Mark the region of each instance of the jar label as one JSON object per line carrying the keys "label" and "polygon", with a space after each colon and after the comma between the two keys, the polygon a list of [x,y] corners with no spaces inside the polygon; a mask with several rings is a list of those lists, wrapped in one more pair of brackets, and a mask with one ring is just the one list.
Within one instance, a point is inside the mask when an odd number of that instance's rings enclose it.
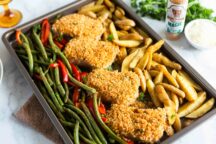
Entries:
{"label": "jar label", "polygon": [[166,17],[166,27],[167,32],[176,34],[180,34],[183,31],[185,20],[187,9],[187,2],[182,4],[175,4],[170,1],[168,1],[168,7]]}

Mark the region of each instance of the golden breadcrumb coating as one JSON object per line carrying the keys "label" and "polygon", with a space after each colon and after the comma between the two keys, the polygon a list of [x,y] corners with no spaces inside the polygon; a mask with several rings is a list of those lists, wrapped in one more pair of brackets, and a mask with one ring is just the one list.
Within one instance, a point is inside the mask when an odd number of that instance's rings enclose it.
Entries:
{"label": "golden breadcrumb coating", "polygon": [[107,121],[107,125],[110,126],[113,131],[119,135],[123,137],[139,140],[143,142],[152,143],[157,142],[163,135],[166,126],[166,122],[167,118],[166,117],[166,113],[165,109],[160,108],[154,109],[142,109],[131,107],[121,104],[122,105],[114,104],[111,107],[111,109],[107,111],[107,116],[106,114]]}
{"label": "golden breadcrumb coating", "polygon": [[91,38],[83,37],[79,37],[81,38],[75,38],[70,41],[69,42],[66,46],[64,52],[66,56],[70,61],[75,63],[79,65],[82,65],[93,68],[106,68],[111,65],[114,61],[116,56],[119,51],[119,47],[110,42],[101,41],[97,41]]}
{"label": "golden breadcrumb coating", "polygon": [[69,35],[73,37],[90,37],[96,39],[100,39],[101,36],[105,30],[101,21],[96,19],[93,19],[87,16],[80,14],[71,14],[64,16],[56,21],[53,25],[53,29],[56,31],[60,32],[60,33]]}
{"label": "golden breadcrumb coating", "polygon": [[110,71],[101,69],[97,69],[90,73],[89,74],[87,78],[87,84],[92,87],[96,89],[99,94],[100,97],[101,95],[102,100],[109,102],[116,103],[120,104],[123,103],[127,105],[131,104],[135,102],[138,96],[138,90],[140,85],[140,81],[138,76],[133,72],[124,72]]}

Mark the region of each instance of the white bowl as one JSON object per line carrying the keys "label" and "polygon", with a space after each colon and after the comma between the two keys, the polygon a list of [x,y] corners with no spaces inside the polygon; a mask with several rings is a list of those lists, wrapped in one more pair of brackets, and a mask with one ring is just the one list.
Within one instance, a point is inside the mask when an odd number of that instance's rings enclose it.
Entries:
{"label": "white bowl", "polygon": [[[197,19],[195,20],[194,20],[188,23],[185,28],[184,32],[185,36],[188,41],[194,48],[200,49],[204,49],[215,48],[216,50],[216,45],[212,46],[211,46],[200,44],[199,43],[194,41],[190,36],[189,34],[191,31],[191,30],[195,28],[194,25],[196,23],[202,23],[204,25],[210,24],[214,26],[215,26],[215,30],[216,28],[216,23],[214,21],[205,19]],[[210,28],[206,27],[205,30],[207,30]],[[213,37],[215,37],[214,35]],[[216,42],[216,39],[215,40]]]}

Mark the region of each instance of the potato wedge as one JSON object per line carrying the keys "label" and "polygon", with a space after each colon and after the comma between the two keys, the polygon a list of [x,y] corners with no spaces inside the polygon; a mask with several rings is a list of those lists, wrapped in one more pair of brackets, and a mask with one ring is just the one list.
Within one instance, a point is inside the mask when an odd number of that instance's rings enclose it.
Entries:
{"label": "potato wedge", "polygon": [[151,97],[152,101],[156,107],[162,107],[162,105],[154,90],[155,88],[155,86],[152,80],[150,79],[148,79],[147,82],[147,89]]}
{"label": "potato wedge", "polygon": [[130,33],[125,35],[124,35],[119,38],[122,40],[133,40],[142,41],[143,39],[143,37],[136,33]]}
{"label": "potato wedge", "polygon": [[173,107],[172,101],[170,99],[167,93],[162,85],[156,85],[155,87],[155,91],[157,96],[162,103],[163,103],[165,107]]}
{"label": "potato wedge", "polygon": [[150,70],[149,73],[151,76],[152,77],[156,77],[159,73],[159,71],[155,70]]}
{"label": "potato wedge", "polygon": [[203,104],[206,99],[206,92],[199,92],[198,94],[198,98],[194,101],[185,103],[184,105],[179,108],[178,113],[179,117],[183,117],[194,111],[196,109],[201,105]]}
{"label": "potato wedge", "polygon": [[94,12],[90,11],[85,11],[87,12],[83,12],[82,14],[90,17],[94,19],[98,17],[97,16]]}
{"label": "potato wedge", "polygon": [[170,74],[165,66],[161,65],[156,65],[154,68],[159,71],[162,71],[164,75],[171,84],[178,88],[179,88],[179,86],[175,78]]}
{"label": "potato wedge", "polygon": [[128,34],[128,32],[124,30],[120,30],[122,31],[117,31],[118,37],[121,37]]}
{"label": "potato wedge", "polygon": [[115,40],[118,40],[119,39],[118,36],[115,26],[113,22],[111,22],[109,28],[110,31],[113,36],[114,41]]}
{"label": "potato wedge", "polygon": [[144,55],[139,61],[137,65],[137,67],[138,67],[143,70],[144,70],[147,65],[149,59],[149,55],[150,53],[149,52],[145,52]]}
{"label": "potato wedge", "polygon": [[143,57],[145,51],[146,50],[142,48],[141,47],[139,52],[134,58],[131,62],[129,67],[132,69],[135,68],[140,59]]}
{"label": "potato wedge", "polygon": [[185,97],[185,93],[181,90],[172,85],[165,83],[160,83],[160,85],[162,85],[165,89],[174,93],[183,98]]}
{"label": "potato wedge", "polygon": [[197,118],[198,118],[202,116],[210,110],[211,110],[214,105],[215,101],[215,100],[216,99],[212,98],[210,99],[202,105],[197,109],[188,115],[184,117],[189,118],[194,118],[192,119]]}
{"label": "potato wedge", "polygon": [[113,40],[114,43],[120,46],[125,47],[131,48],[139,46],[141,43],[141,41],[133,40]]}
{"label": "potato wedge", "polygon": [[181,89],[185,92],[185,96],[188,101],[193,101],[197,99],[197,93],[196,91],[190,84],[186,79],[178,74],[176,77],[176,79],[179,84]]}
{"label": "potato wedge", "polygon": [[136,55],[139,51],[139,49],[138,49],[126,57],[123,61],[121,69],[122,72],[129,71],[129,67],[130,63],[132,60]]}
{"label": "potato wedge", "polygon": [[110,8],[114,8],[115,7],[114,3],[113,3],[109,0],[104,0],[105,5]]}
{"label": "potato wedge", "polygon": [[103,4],[104,0],[97,0],[96,5],[99,5]]}
{"label": "potato wedge", "polygon": [[175,108],[176,112],[178,111],[179,107],[179,101],[178,97],[175,93],[171,93],[171,97],[170,97],[174,104],[175,104]]}
{"label": "potato wedge", "polygon": [[155,53],[153,55],[153,60],[157,62],[165,65],[166,66],[177,70],[181,70],[182,66],[181,68],[181,65],[172,61],[165,56],[160,53],[161,54]]}
{"label": "potato wedge", "polygon": [[155,85],[161,83],[163,80],[163,72],[159,72],[155,78],[154,81]]}
{"label": "potato wedge", "polygon": [[117,7],[114,13],[115,16],[120,19],[124,18],[125,14],[125,12],[122,8],[118,7]]}
{"label": "potato wedge", "polygon": [[103,5],[92,5],[94,6],[84,7],[78,11],[78,13],[82,13],[80,14],[87,12],[88,11],[97,12],[102,10],[106,7]]}
{"label": "potato wedge", "polygon": [[179,74],[183,77],[188,81],[188,84],[189,82],[191,86],[198,91],[202,91],[202,89],[197,83],[193,81],[187,73],[182,70],[178,72],[180,73]]}
{"label": "potato wedge", "polygon": [[139,68],[134,68],[134,72],[139,76],[140,80],[141,87],[143,92],[145,93],[146,89],[146,79],[144,75],[143,74],[142,70]]}
{"label": "potato wedge", "polygon": [[141,35],[145,38],[149,38],[149,35],[140,28],[138,27],[133,28]]}
{"label": "potato wedge", "polygon": [[177,132],[181,130],[182,128],[181,120],[177,114],[176,117],[175,121],[173,125],[175,131]]}
{"label": "potato wedge", "polygon": [[80,10],[83,9],[94,6],[95,4],[95,2],[96,1],[92,2],[83,6],[82,6]]}
{"label": "potato wedge", "polygon": [[171,75],[176,79],[177,74],[178,74],[176,70],[174,70],[176,69],[172,70]]}
{"label": "potato wedge", "polygon": [[180,97],[178,97],[179,101],[179,104],[182,105],[184,101],[184,98]]}
{"label": "potato wedge", "polygon": [[169,125],[173,125],[174,121],[175,122],[177,114],[176,114],[175,110],[171,107],[165,107],[165,108],[167,115]]}
{"label": "potato wedge", "polygon": [[[150,52],[149,53],[149,56],[148,61],[146,67],[147,70],[150,70],[151,69],[152,61],[152,50],[150,49],[146,51]],[[150,45],[150,47],[151,47],[151,46]]]}
{"label": "potato wedge", "polygon": [[151,77],[150,73],[146,70],[143,71],[145,72],[143,72],[146,79],[146,80],[151,79]]}

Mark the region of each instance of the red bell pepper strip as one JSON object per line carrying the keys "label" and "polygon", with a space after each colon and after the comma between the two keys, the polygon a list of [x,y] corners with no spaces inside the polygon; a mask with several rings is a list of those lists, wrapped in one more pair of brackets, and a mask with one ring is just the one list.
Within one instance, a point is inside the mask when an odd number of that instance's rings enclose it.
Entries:
{"label": "red bell pepper strip", "polygon": [[55,40],[54,39],[54,42],[58,47],[59,48],[61,49],[65,46],[63,45],[59,42]]}
{"label": "red bell pepper strip", "polygon": [[85,72],[81,72],[80,75],[82,83],[83,82],[87,81],[86,80],[87,74],[89,73]]}
{"label": "red bell pepper strip", "polygon": [[63,38],[62,39],[60,43],[64,45],[64,46],[69,42]]}
{"label": "red bell pepper strip", "polygon": [[87,106],[93,115],[94,115],[94,110],[93,103],[93,99],[91,98],[92,99],[88,99],[86,103]]}
{"label": "red bell pepper strip", "polygon": [[74,102],[75,106],[79,106],[76,104],[78,103],[80,91],[78,87],[75,87],[72,98],[73,100],[73,104]]}
{"label": "red bell pepper strip", "polygon": [[107,118],[103,117],[100,118],[104,121],[102,122],[106,122],[107,120]]}
{"label": "red bell pepper strip", "polygon": [[20,40],[21,31],[20,30],[16,30],[16,40],[19,45],[23,44],[22,43],[21,38]]}
{"label": "red bell pepper strip", "polygon": [[44,45],[47,41],[50,33],[50,25],[48,19],[44,19],[42,23],[41,37],[41,40]]}
{"label": "red bell pepper strip", "polygon": [[72,82],[68,81],[68,83],[67,81],[68,85],[75,87],[77,87],[77,85]]}
{"label": "red bell pepper strip", "polygon": [[128,144],[134,144],[134,142],[133,141],[129,141],[129,142],[126,143]]}
{"label": "red bell pepper strip", "polygon": [[57,63],[52,63],[48,66],[51,68],[55,68],[59,66],[59,64]]}
{"label": "red bell pepper strip", "polygon": [[57,61],[59,66],[61,70],[63,82],[68,82],[68,72],[66,67],[61,60],[58,59]]}
{"label": "red bell pepper strip", "polygon": [[99,107],[98,105],[98,109],[100,113],[101,114],[106,114],[106,109],[104,105],[105,104],[100,103]]}
{"label": "red bell pepper strip", "polygon": [[[94,113],[93,103],[93,99],[88,99],[88,102],[87,100],[86,104],[92,113]],[[100,113],[101,114],[106,114],[106,108],[105,107],[101,102],[99,106],[98,105],[98,109]]]}
{"label": "red bell pepper strip", "polygon": [[74,77],[79,81],[81,81],[80,73],[76,66],[72,63],[71,62],[71,67],[74,74]]}

